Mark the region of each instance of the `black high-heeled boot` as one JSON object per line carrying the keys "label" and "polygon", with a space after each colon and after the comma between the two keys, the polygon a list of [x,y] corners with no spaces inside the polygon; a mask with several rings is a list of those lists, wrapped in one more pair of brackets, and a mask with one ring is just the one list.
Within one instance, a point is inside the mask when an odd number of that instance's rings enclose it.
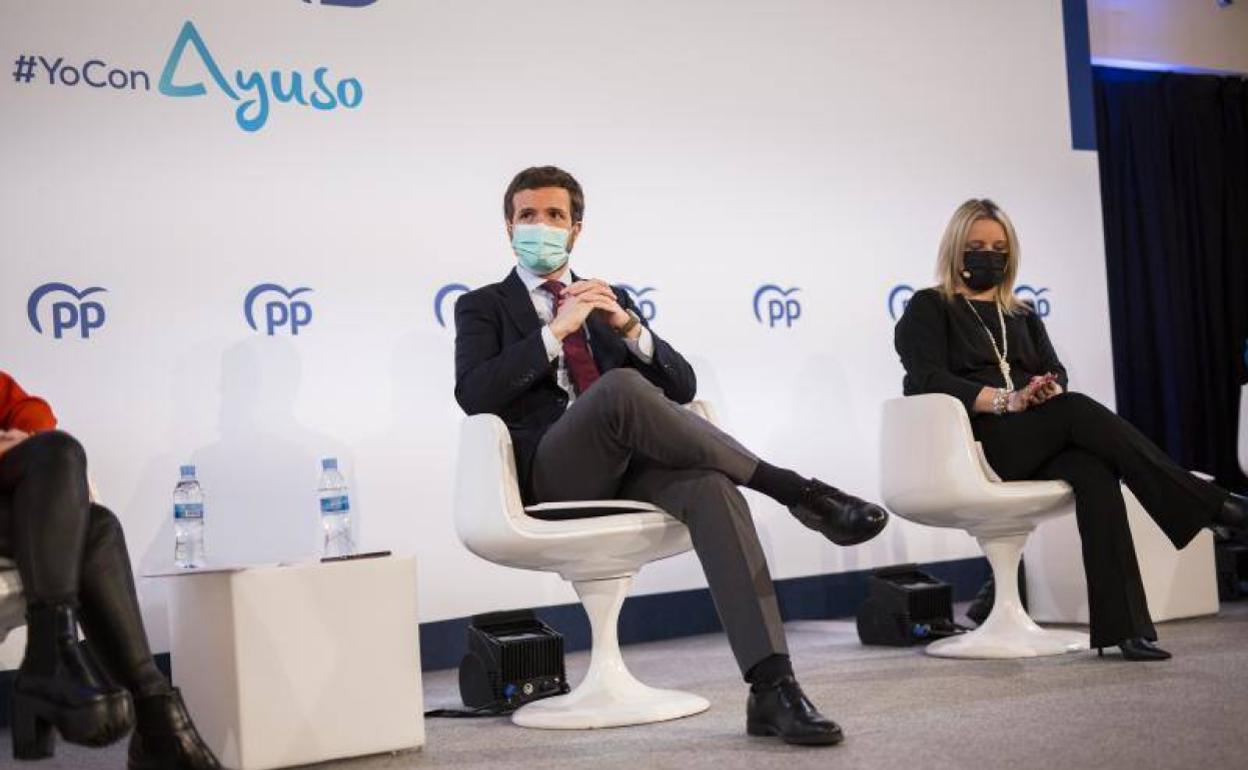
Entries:
{"label": "black high-heeled boot", "polygon": [[[1172,655],[1148,639],[1141,637],[1124,639],[1117,644],[1124,660],[1140,662],[1145,661],[1157,661],[1170,659]],[[1098,656],[1104,657],[1103,648],[1098,648]]]}
{"label": "black high-heeled boot", "polygon": [[136,702],[137,724],[129,745],[128,770],[217,770],[221,765],[211,750],[203,741],[187,712],[179,690],[172,688],[166,693],[138,698]]}
{"label": "black high-heeled boot", "polygon": [[11,703],[11,724],[14,757],[18,759],[39,759],[54,756],[54,727],[67,742],[88,746],[106,746],[124,737],[134,724],[134,712],[129,693],[109,680],[79,645],[74,608],[67,604],[27,607],[28,637],[24,658],[14,682]]}

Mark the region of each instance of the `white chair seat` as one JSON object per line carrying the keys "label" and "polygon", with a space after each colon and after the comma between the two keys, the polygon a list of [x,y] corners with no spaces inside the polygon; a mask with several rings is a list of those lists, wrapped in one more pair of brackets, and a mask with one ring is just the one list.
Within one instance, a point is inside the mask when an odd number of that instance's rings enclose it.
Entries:
{"label": "white chair seat", "polygon": [[[687,529],[665,512],[653,508],[649,511],[588,518],[551,521],[527,516],[517,522],[517,528],[531,547],[523,550],[468,547],[477,555],[499,564],[522,569],[557,572],[566,580],[595,580],[635,574],[643,564],[687,551],[691,546]],[[594,557],[587,560],[586,553],[593,553]]]}
{"label": "white chair seat", "polygon": [[988,619],[974,631],[928,644],[927,652],[935,656],[969,658],[1016,658],[1060,654],[1088,648],[1087,634],[1041,629],[1023,609],[1017,583],[1018,566],[1024,542],[1040,521],[1073,512],[1073,492],[1067,483],[1054,481],[1002,482],[991,469],[973,436],[967,412],[959,400],[938,393],[888,400],[884,405],[881,444],[882,496],[888,508],[901,517],[930,526],[963,529],[978,539],[993,569],[996,591],[993,610]]}
{"label": "white chair seat", "polygon": [[[583,729],[641,724],[689,716],[709,709],[709,702],[698,695],[649,687],[632,676],[621,657],[617,633],[619,612],[636,573],[647,563],[691,550],[690,534],[684,525],[652,504],[626,500],[597,500],[538,504],[526,508],[521,501],[510,436],[504,422],[493,414],[467,416],[461,426],[455,502],[456,527],[461,540],[471,552],[493,563],[524,569],[555,572],[573,584],[590,620],[593,639],[589,672],[571,693],[529,703],[514,713],[513,722],[519,726],[549,729]],[[709,420],[710,411],[703,404],[696,409]]]}

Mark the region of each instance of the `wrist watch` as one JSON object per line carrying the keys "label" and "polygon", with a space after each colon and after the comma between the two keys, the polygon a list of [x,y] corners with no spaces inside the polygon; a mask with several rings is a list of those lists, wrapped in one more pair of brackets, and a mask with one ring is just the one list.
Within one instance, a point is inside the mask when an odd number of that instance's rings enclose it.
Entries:
{"label": "wrist watch", "polygon": [[640,323],[640,319],[638,315],[630,310],[631,311],[627,311],[630,318],[626,324],[616,330],[617,334],[624,336],[630,332]]}

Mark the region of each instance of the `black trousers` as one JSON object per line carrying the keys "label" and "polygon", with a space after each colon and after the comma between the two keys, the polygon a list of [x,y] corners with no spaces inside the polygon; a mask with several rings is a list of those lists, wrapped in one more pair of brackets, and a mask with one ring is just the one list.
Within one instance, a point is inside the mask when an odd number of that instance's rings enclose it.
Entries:
{"label": "black trousers", "polygon": [[89,647],[117,682],[138,696],[162,693],[169,685],[152,658],[140,612],[123,531],[115,514],[89,501],[85,454],[79,442],[65,432],[53,431],[32,436],[0,456],[0,556],[15,560],[22,580],[24,596],[29,606],[69,603],[78,607],[79,619]]}
{"label": "black trousers", "polygon": [[1173,461],[1129,423],[1089,397],[1078,393],[1065,393],[1017,415],[976,415],[971,423],[976,438],[982,442],[987,459],[1000,476],[1007,481],[1028,479],[1063,480],[1073,487],[1088,589],[1092,646],[1111,646],[1132,636],[1156,639],[1141,580],[1119,481],[1125,483],[1153,519],[1178,549],[1188,544],[1224,504],[1228,493],[1192,475]]}

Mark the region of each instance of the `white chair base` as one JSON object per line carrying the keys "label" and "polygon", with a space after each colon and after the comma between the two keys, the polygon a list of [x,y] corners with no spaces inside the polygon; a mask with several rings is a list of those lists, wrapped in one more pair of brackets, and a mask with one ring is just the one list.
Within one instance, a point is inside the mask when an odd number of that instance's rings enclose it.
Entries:
{"label": "white chair base", "polygon": [[618,639],[618,620],[621,608],[632,582],[632,575],[609,579],[575,582],[574,586],[588,615],[592,632],[591,666],[582,682],[570,694],[538,700],[523,707],[513,715],[513,724],[524,727],[546,729],[591,729],[644,724],[680,718],[703,712],[709,708],[709,701],[699,696],[678,691],[651,688],[637,680],[628,670],[621,655]]}
{"label": "white chair base", "polygon": [[1029,533],[997,537],[980,537],[979,541],[993,569],[995,588],[994,607],[984,624],[968,633],[931,643],[926,649],[928,654],[941,657],[989,659],[1010,659],[1058,655],[1089,649],[1089,635],[1079,632],[1043,629],[1032,621],[1023,607],[1018,591],[1017,576],[1021,552]]}

